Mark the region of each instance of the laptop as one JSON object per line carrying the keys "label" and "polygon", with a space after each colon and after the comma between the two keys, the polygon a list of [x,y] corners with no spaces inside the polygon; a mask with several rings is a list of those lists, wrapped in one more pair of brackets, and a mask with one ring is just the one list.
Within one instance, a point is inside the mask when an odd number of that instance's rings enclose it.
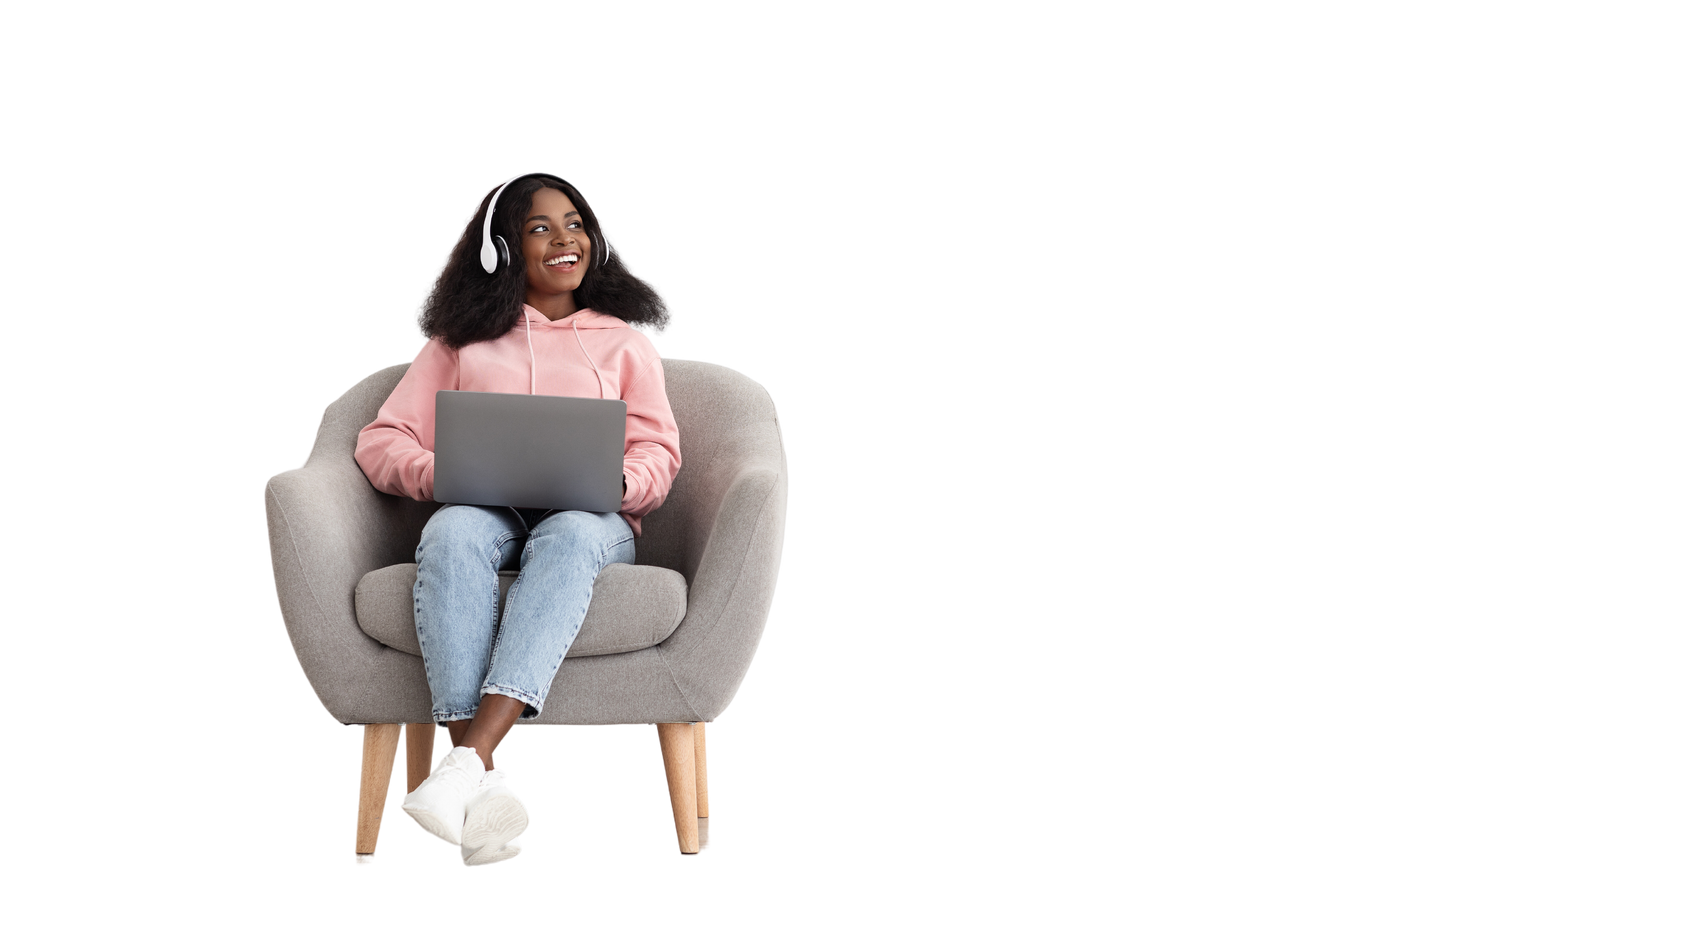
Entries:
{"label": "laptop", "polygon": [[436,393],[434,497],[439,502],[607,513],[618,512],[621,506],[627,405],[621,400],[443,390]]}

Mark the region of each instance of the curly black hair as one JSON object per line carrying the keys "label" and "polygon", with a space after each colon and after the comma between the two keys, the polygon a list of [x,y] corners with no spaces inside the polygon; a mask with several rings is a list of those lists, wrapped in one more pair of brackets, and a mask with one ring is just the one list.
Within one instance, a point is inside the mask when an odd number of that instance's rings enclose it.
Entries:
{"label": "curly black hair", "polygon": [[521,251],[521,225],[530,211],[534,193],[549,186],[565,194],[580,213],[594,252],[586,273],[574,295],[576,305],[633,323],[664,329],[670,316],[657,291],[628,271],[603,234],[597,218],[582,195],[568,182],[546,175],[529,175],[510,183],[499,200],[493,218],[493,234],[502,236],[509,247],[510,263],[487,275],[479,259],[486,208],[497,188],[488,192],[454,249],[422,309],[418,322],[423,333],[455,349],[476,342],[500,338],[516,326],[526,299],[526,266]]}

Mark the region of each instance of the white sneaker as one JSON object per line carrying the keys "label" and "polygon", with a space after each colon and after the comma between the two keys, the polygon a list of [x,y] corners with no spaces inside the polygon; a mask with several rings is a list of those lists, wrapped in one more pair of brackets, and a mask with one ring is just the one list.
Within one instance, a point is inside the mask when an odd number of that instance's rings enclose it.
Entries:
{"label": "white sneaker", "polygon": [[462,854],[462,866],[490,866],[494,863],[501,863],[521,855],[521,838],[516,838],[501,846],[482,846],[482,849]]}
{"label": "white sneaker", "polygon": [[475,795],[485,773],[483,765],[474,748],[456,747],[449,752],[429,777],[404,798],[402,808],[429,832],[451,843],[461,844],[467,803]]}
{"label": "white sneaker", "polygon": [[528,816],[524,807],[507,784],[506,777],[500,770],[485,773],[477,791],[467,804],[461,839],[461,851],[465,865],[473,866],[501,861],[519,854],[521,848],[511,842],[527,828]]}

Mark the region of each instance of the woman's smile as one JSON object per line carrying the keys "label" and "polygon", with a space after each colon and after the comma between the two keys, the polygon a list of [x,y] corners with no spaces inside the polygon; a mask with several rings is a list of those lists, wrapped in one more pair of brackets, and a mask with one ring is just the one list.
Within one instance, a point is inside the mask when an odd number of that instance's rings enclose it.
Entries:
{"label": "woman's smile", "polygon": [[573,273],[577,268],[580,256],[573,251],[544,260],[543,264],[546,268],[563,273]]}

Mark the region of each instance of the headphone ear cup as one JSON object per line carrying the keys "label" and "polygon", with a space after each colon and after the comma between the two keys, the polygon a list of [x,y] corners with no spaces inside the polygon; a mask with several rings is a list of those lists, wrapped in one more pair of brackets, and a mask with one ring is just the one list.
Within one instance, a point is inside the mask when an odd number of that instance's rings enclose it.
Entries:
{"label": "headphone ear cup", "polygon": [[501,236],[494,235],[493,238],[497,251],[499,267],[508,267],[511,263],[511,255],[507,244]]}

